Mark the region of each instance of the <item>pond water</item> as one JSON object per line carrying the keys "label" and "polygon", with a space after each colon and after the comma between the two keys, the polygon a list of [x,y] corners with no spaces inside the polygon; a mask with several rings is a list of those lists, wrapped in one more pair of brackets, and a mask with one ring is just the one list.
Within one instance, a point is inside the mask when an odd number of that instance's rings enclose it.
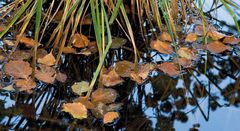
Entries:
{"label": "pond water", "polygon": [[[240,46],[235,46],[232,51],[220,54],[213,54],[198,50],[199,59],[193,68],[185,69],[180,77],[170,77],[163,72],[155,71],[151,72],[150,77],[143,85],[138,85],[130,79],[125,79],[125,83],[114,88],[118,91],[119,95],[116,101],[123,104],[118,111],[120,115],[120,119],[113,123],[108,125],[103,124],[102,120],[97,119],[92,116],[84,120],[78,120],[74,119],[68,114],[61,111],[61,105],[74,99],[77,96],[71,91],[70,87],[75,81],[79,81],[83,79],[90,80],[96,66],[96,62],[92,62],[92,58],[67,55],[64,62],[59,69],[63,71],[67,74],[69,78],[66,84],[57,83],[50,85],[40,82],[32,94],[20,92],[0,91],[0,130],[12,130],[16,129],[31,130],[130,130],[160,130],[167,131],[172,130],[181,131],[185,131],[189,130],[194,131],[198,130],[203,131],[213,130],[224,131],[240,131],[240,124],[239,126],[240,117]],[[117,61],[122,60],[133,60],[132,52],[125,48],[110,50],[106,65],[112,65],[111,60]],[[237,35],[237,31],[230,28],[235,25],[232,19],[223,8],[218,13],[216,19],[225,21],[226,25],[219,24],[219,22],[212,22],[220,27],[222,31]],[[155,51],[150,51],[142,54],[147,58],[140,59],[140,63],[152,62],[157,63],[171,60],[173,56],[160,54]],[[236,10],[237,17],[240,21],[240,11]],[[207,4],[204,10],[208,10],[210,6]],[[3,81],[7,86],[8,79]],[[240,6],[239,0],[234,1]],[[206,63],[207,57],[207,67],[205,71]],[[0,66],[2,69],[3,63]]]}

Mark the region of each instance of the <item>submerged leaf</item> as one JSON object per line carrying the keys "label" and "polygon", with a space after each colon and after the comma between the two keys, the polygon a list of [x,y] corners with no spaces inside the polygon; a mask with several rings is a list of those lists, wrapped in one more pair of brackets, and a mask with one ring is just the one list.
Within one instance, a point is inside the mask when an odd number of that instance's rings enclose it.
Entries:
{"label": "submerged leaf", "polygon": [[39,80],[40,80],[46,83],[53,84],[55,80],[56,74],[55,76],[56,72],[54,68],[43,65],[40,65],[40,70],[36,69],[35,73],[35,77]]}
{"label": "submerged leaf", "polygon": [[14,80],[15,83],[18,90],[21,91],[28,91],[36,87],[36,83],[35,82],[32,78],[27,78],[29,79],[18,79]]}
{"label": "submerged leaf", "polygon": [[93,92],[92,95],[92,102],[95,103],[101,102],[105,104],[111,103],[114,102],[118,95],[117,91],[113,89],[109,88],[99,88]]}
{"label": "submerged leaf", "polygon": [[80,81],[82,82],[77,82],[72,85],[72,87],[71,87],[73,92],[81,96],[82,94],[83,93],[89,91],[89,82],[85,81]]}
{"label": "submerged leaf", "polygon": [[211,52],[212,53],[217,53],[215,54],[220,53],[221,53],[227,50],[230,50],[230,47],[223,44],[223,43],[219,41],[215,41],[213,42],[212,42],[208,44],[207,45],[207,50]]}
{"label": "submerged leaf", "polygon": [[170,33],[164,32],[160,35],[159,39],[164,42],[172,42],[172,39],[170,35],[168,34]]}
{"label": "submerged leaf", "polygon": [[118,75],[122,77],[130,77],[130,74],[133,72],[134,68],[134,63],[133,63],[129,61],[123,60],[125,61],[120,61],[116,63],[115,70]]}
{"label": "submerged leaf", "polygon": [[116,112],[107,112],[104,116],[103,120],[104,124],[111,123],[115,120],[119,118],[119,114]]}
{"label": "submerged leaf", "polygon": [[115,70],[112,70],[108,71],[106,73],[102,74],[101,78],[102,76],[102,82],[104,86],[108,87],[117,85],[123,83],[123,79],[117,74]]}
{"label": "submerged leaf", "polygon": [[185,39],[186,42],[190,42],[191,43],[196,41],[197,39],[197,35],[196,34],[191,32],[192,33],[188,33]]}
{"label": "submerged leaf", "polygon": [[161,53],[165,54],[169,54],[173,53],[173,49],[170,43],[159,41],[161,40],[155,40],[151,41],[151,45],[150,43],[151,48],[156,50]]}
{"label": "submerged leaf", "polygon": [[88,38],[84,35],[80,34],[74,34],[74,36],[72,38],[72,42],[73,46],[79,48],[83,48],[88,46],[89,42]]}
{"label": "submerged leaf", "polygon": [[37,62],[41,64],[48,65],[46,66],[51,66],[55,64],[56,60],[51,51],[50,53],[45,56],[42,58],[38,58]]}
{"label": "submerged leaf", "polygon": [[12,61],[8,62],[5,66],[5,73],[9,75],[14,76],[16,78],[23,78],[27,79],[28,77],[32,72],[32,68],[31,68],[29,63],[21,60],[15,60],[17,61]]}
{"label": "submerged leaf", "polygon": [[163,63],[159,65],[158,64],[158,69],[159,69],[165,73],[166,73],[170,76],[176,76],[180,74],[180,72],[178,68],[174,63],[170,62],[165,62]]}
{"label": "submerged leaf", "polygon": [[87,118],[87,108],[81,103],[65,103],[67,104],[63,104],[62,109],[62,111],[70,113],[74,118],[81,119]]}
{"label": "submerged leaf", "polygon": [[112,40],[111,48],[116,49],[121,47],[127,43],[127,40],[123,38],[117,37],[113,39]]}

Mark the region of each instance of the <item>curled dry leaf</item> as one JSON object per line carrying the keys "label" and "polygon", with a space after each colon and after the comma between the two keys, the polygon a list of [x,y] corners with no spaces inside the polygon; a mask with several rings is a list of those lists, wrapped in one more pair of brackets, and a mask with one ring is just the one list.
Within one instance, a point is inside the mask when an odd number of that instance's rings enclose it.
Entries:
{"label": "curled dry leaf", "polygon": [[62,109],[62,111],[70,113],[74,118],[81,119],[87,118],[87,109],[83,104],[79,102],[80,103],[69,103],[63,104]]}
{"label": "curled dry leaf", "polygon": [[88,97],[79,97],[75,99],[74,102],[76,103],[80,102],[81,103],[88,109],[93,109],[94,108],[94,104],[88,100]]}
{"label": "curled dry leaf", "polygon": [[192,66],[192,61],[189,59],[183,57],[181,58],[175,58],[174,57],[173,62],[180,65],[184,67],[188,67]]}
{"label": "curled dry leaf", "polygon": [[27,79],[28,77],[32,72],[32,68],[31,68],[29,63],[21,60],[15,60],[17,61],[12,61],[8,62],[5,66],[5,73],[9,75],[14,76],[16,78],[22,78]]}
{"label": "curled dry leaf", "polygon": [[107,112],[104,116],[103,120],[104,124],[111,123],[115,120],[119,118],[119,114],[116,112]]}
{"label": "curled dry leaf", "polygon": [[77,82],[73,84],[71,88],[73,92],[81,96],[82,94],[82,93],[90,91],[89,90],[89,82],[85,81],[80,81],[82,82]]}
{"label": "curled dry leaf", "polygon": [[73,54],[77,53],[76,49],[75,49],[71,47],[64,47],[62,51],[64,54]]}
{"label": "curled dry leaf", "polygon": [[14,81],[18,90],[21,91],[28,91],[36,87],[36,85],[35,81],[31,78],[26,78],[28,79],[15,79]]}
{"label": "curled dry leaf", "polygon": [[37,62],[41,64],[48,65],[46,66],[51,66],[55,64],[56,60],[51,51],[50,53],[45,56],[42,58],[38,58]]}
{"label": "curled dry leaf", "polygon": [[125,61],[120,61],[116,63],[115,70],[118,75],[122,77],[130,77],[130,74],[133,72],[134,68],[134,63],[133,63],[129,61],[123,60]]}
{"label": "curled dry leaf", "polygon": [[223,44],[223,43],[219,41],[215,41],[213,42],[212,42],[208,44],[207,45],[207,50],[211,52],[212,53],[217,53],[215,54],[220,53],[221,53],[227,50],[230,50],[230,47]]}
{"label": "curled dry leaf", "polygon": [[22,36],[17,35],[17,39],[19,39],[19,42],[25,44],[27,46],[33,47],[37,44],[39,43],[33,39],[29,38],[28,38],[24,36],[20,37]]}
{"label": "curled dry leaf", "polygon": [[66,82],[67,78],[67,75],[63,73],[59,72],[56,74],[56,80],[63,83]]}
{"label": "curled dry leaf", "polygon": [[231,36],[226,36],[225,38],[224,36],[223,43],[233,44],[237,44],[240,43],[240,38],[238,38]]}
{"label": "curled dry leaf", "polygon": [[173,63],[171,62],[165,62],[163,63],[159,65],[158,64],[158,69],[159,69],[165,73],[166,73],[170,76],[176,76],[180,74],[179,68]]}
{"label": "curled dry leaf", "polygon": [[194,51],[186,47],[181,47],[177,52],[177,54],[181,57],[191,60],[193,60],[197,58],[197,56],[196,56]]}
{"label": "curled dry leaf", "polygon": [[160,35],[159,39],[164,42],[172,42],[172,39],[170,35],[168,34],[170,33],[164,32]]}
{"label": "curled dry leaf", "polygon": [[114,86],[120,84],[124,82],[122,78],[118,75],[114,69],[112,70],[105,72],[107,73],[102,74],[101,79],[102,77],[102,82],[104,86],[109,87]]}
{"label": "curled dry leaf", "polygon": [[80,34],[74,34],[72,38],[72,42],[73,46],[79,48],[83,48],[88,46],[89,42],[88,38],[84,35]]}
{"label": "curled dry leaf", "polygon": [[43,65],[40,65],[40,70],[36,69],[35,73],[35,77],[39,80],[40,80],[46,83],[53,84],[55,80],[56,74],[55,76],[56,72],[54,68]]}
{"label": "curled dry leaf", "polygon": [[150,44],[150,46],[151,48],[156,50],[161,53],[165,54],[169,54],[173,53],[173,49],[170,43],[159,41],[161,40],[152,40]]}
{"label": "curled dry leaf", "polygon": [[190,42],[191,43],[196,41],[197,39],[197,35],[196,34],[191,32],[192,33],[188,33],[185,39],[186,42]]}
{"label": "curled dry leaf", "polygon": [[225,38],[225,35],[216,31],[211,31],[211,30],[206,34],[214,40],[218,40],[223,38],[224,36]]}
{"label": "curled dry leaf", "polygon": [[99,88],[93,92],[92,95],[92,102],[95,103],[101,102],[105,104],[111,103],[115,101],[118,95],[117,91],[113,89],[109,88]]}

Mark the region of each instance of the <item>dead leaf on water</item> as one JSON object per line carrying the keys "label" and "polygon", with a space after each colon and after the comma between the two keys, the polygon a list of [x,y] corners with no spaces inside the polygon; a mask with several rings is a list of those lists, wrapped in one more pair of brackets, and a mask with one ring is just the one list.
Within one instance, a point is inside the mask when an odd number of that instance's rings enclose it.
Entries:
{"label": "dead leaf on water", "polygon": [[131,79],[136,82],[137,82],[138,85],[140,85],[144,83],[145,81],[145,80],[141,78],[138,74],[133,72],[133,73],[130,74]]}
{"label": "dead leaf on water", "polygon": [[121,47],[127,43],[127,40],[123,38],[117,37],[116,37],[112,39],[112,43],[111,48],[116,49]]}
{"label": "dead leaf on water", "polygon": [[13,53],[10,57],[10,59],[15,60],[29,60],[32,56],[32,54],[30,50],[17,50],[14,52]]}
{"label": "dead leaf on water", "polygon": [[172,40],[172,39],[168,32],[164,32],[160,35],[159,39],[164,42],[170,42],[171,44]]}
{"label": "dead leaf on water", "polygon": [[56,80],[60,82],[65,83],[67,79],[67,75],[63,73],[59,72],[56,74]]}
{"label": "dead leaf on water", "polygon": [[32,78],[28,78],[26,79],[15,79],[14,81],[18,90],[21,91],[30,91],[30,90],[35,88],[36,87],[36,83]]}
{"label": "dead leaf on water", "polygon": [[223,43],[232,44],[239,44],[240,42],[240,38],[237,38],[233,36],[226,36],[225,38],[224,36]]}
{"label": "dead leaf on water", "polygon": [[179,68],[172,62],[165,62],[163,63],[158,65],[158,69],[159,69],[165,73],[166,73],[170,76],[176,76],[180,74]]}
{"label": "dead leaf on water", "polygon": [[62,51],[64,54],[75,54],[77,52],[76,49],[69,46],[68,47],[64,47]]}
{"label": "dead leaf on water", "polygon": [[112,70],[106,70],[106,72],[101,75],[103,85],[107,87],[109,87],[117,85],[123,83],[124,81],[116,72],[114,69]]}
{"label": "dead leaf on water", "polygon": [[180,47],[182,48],[178,49],[177,54],[181,57],[191,60],[193,60],[197,58],[197,57],[194,51],[193,50],[186,47]]}
{"label": "dead leaf on water", "polygon": [[95,103],[101,102],[105,104],[111,103],[115,101],[118,95],[117,91],[113,89],[109,88],[99,88],[93,92],[92,95],[92,102]]}
{"label": "dead leaf on water", "polygon": [[27,79],[28,77],[32,72],[32,68],[31,68],[29,63],[21,60],[15,60],[17,61],[12,61],[8,62],[5,66],[5,73],[12,76],[16,78],[22,78]]}
{"label": "dead leaf on water", "polygon": [[225,35],[221,33],[216,31],[211,31],[211,30],[206,34],[214,40],[218,40],[223,38],[224,36],[225,38]]}
{"label": "dead leaf on water", "polygon": [[216,41],[212,42],[208,44],[207,45],[207,50],[211,52],[212,53],[217,53],[215,54],[222,53],[223,52],[232,49],[230,47],[223,44],[223,43],[219,41]]}
{"label": "dead leaf on water", "polygon": [[33,47],[37,44],[39,43],[33,39],[25,37],[25,36],[20,37],[19,35],[15,36],[17,37],[18,40],[19,38],[19,42],[24,44],[29,47],[29,46],[32,47]]}
{"label": "dead leaf on water", "polygon": [[82,93],[90,91],[89,90],[89,82],[85,81],[80,81],[82,82],[77,82],[72,85],[71,88],[73,92],[81,96],[82,94]]}
{"label": "dead leaf on water", "polygon": [[161,53],[166,54],[170,54],[174,52],[172,47],[171,44],[172,43],[164,42],[163,42],[159,40],[152,40],[150,44],[150,46],[151,48],[156,50]]}
{"label": "dead leaf on water", "polygon": [[[195,29],[194,30],[197,36],[201,36],[205,35],[204,32],[204,30],[203,25],[199,25],[195,26]],[[210,26],[205,26],[206,32],[207,33],[209,31],[216,31],[216,28],[214,26],[208,25]]]}
{"label": "dead leaf on water", "polygon": [[83,104],[87,109],[93,109],[94,108],[94,104],[88,100],[88,97],[79,97],[77,98],[73,101],[78,103],[79,102]]}
{"label": "dead leaf on water", "polygon": [[74,118],[81,119],[87,118],[87,109],[83,104],[79,102],[80,103],[66,103],[62,105],[62,111],[70,113]]}
{"label": "dead leaf on water", "polygon": [[84,35],[80,34],[74,34],[72,38],[72,43],[74,47],[81,48],[87,47],[89,43],[89,39]]}
{"label": "dead leaf on water", "polygon": [[191,32],[189,33],[188,33],[185,39],[186,42],[190,42],[191,43],[196,41],[197,39],[197,35],[195,33]]}
{"label": "dead leaf on water", "polygon": [[55,64],[56,60],[51,51],[50,53],[45,56],[42,58],[38,58],[37,61],[38,63],[43,64],[49,66],[51,66]]}
{"label": "dead leaf on water", "polygon": [[104,116],[103,120],[104,124],[111,123],[115,120],[119,118],[119,114],[116,112],[107,112]]}
{"label": "dead leaf on water", "polygon": [[116,63],[115,70],[118,75],[122,77],[130,77],[130,75],[134,70],[134,63],[133,63],[129,61],[123,60],[125,61],[120,61]]}
{"label": "dead leaf on water", "polygon": [[55,80],[56,74],[56,72],[54,68],[46,66],[47,65],[39,65],[40,67],[40,69],[36,69],[35,73],[35,77],[39,80],[40,80],[46,83],[53,84]]}
{"label": "dead leaf on water", "polygon": [[175,58],[174,57],[173,62],[180,65],[184,67],[191,67],[192,65],[192,61],[189,59],[183,57],[181,58]]}

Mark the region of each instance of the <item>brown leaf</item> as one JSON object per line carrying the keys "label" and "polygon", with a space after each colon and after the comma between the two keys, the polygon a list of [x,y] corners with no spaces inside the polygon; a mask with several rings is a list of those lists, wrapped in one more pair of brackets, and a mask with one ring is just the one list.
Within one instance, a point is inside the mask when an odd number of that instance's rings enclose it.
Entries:
{"label": "brown leaf", "polygon": [[32,57],[32,53],[31,55],[30,50],[17,50],[14,52],[13,53],[10,58],[10,59],[15,60],[28,60]]}
{"label": "brown leaf", "polygon": [[[195,27],[195,31],[196,35],[201,36],[205,35],[204,34],[204,30],[202,25],[198,25]],[[206,31],[206,33],[209,31],[216,31],[216,28],[210,25],[205,27]]]}
{"label": "brown leaf", "polygon": [[58,11],[54,17],[54,20],[59,21],[61,20],[64,12],[64,10],[58,10]]}
{"label": "brown leaf", "polygon": [[145,63],[147,64],[140,65],[138,72],[138,74],[142,79],[146,79],[151,71],[154,70],[156,65],[152,63]]}
{"label": "brown leaf", "polygon": [[83,104],[87,109],[93,109],[94,108],[94,104],[88,100],[88,97],[79,97],[77,98],[73,101],[78,103],[79,102]]}
{"label": "brown leaf", "polygon": [[80,34],[74,34],[74,36],[72,38],[72,43],[74,47],[80,48],[87,47],[89,43],[89,42],[88,38],[84,35]]}
{"label": "brown leaf", "polygon": [[62,111],[70,113],[74,118],[81,119],[87,118],[87,109],[83,104],[79,102],[80,103],[69,103],[63,104],[62,109]]}
{"label": "brown leaf", "polygon": [[186,42],[190,42],[191,43],[196,41],[197,39],[197,35],[196,34],[191,32],[192,33],[188,33],[185,39]]}
{"label": "brown leaf", "polygon": [[118,75],[122,77],[130,77],[130,74],[133,72],[134,68],[134,63],[133,63],[129,61],[123,60],[125,61],[120,61],[116,63],[115,70]]}
{"label": "brown leaf", "polygon": [[102,74],[101,79],[102,77],[102,82],[104,86],[109,87],[114,86],[120,84],[124,82],[122,78],[118,75],[114,69],[112,70],[105,72],[107,73]]}
{"label": "brown leaf", "polygon": [[67,79],[67,75],[63,73],[59,72],[56,74],[56,80],[60,82],[65,83]]}
{"label": "brown leaf", "polygon": [[159,39],[164,42],[172,42],[172,39],[170,35],[168,34],[170,33],[164,32],[160,35]]}
{"label": "brown leaf", "polygon": [[92,19],[89,17],[84,17],[84,19],[83,19],[81,24],[84,25],[91,25],[92,23]]}
{"label": "brown leaf", "polygon": [[183,58],[174,58],[173,61],[174,63],[179,64],[184,67],[190,67],[192,65],[192,61],[186,58],[182,57]]}
{"label": "brown leaf", "polygon": [[211,52],[212,53],[217,53],[215,54],[220,53],[221,53],[227,50],[230,50],[230,47],[223,44],[223,43],[219,41],[215,41],[213,42],[212,42],[208,44],[207,45],[207,50]]}
{"label": "brown leaf", "polygon": [[114,102],[118,95],[117,91],[113,89],[109,88],[99,88],[93,92],[92,95],[92,102],[95,103],[101,102],[106,104]]}
{"label": "brown leaf", "polygon": [[115,120],[119,118],[119,114],[116,112],[107,112],[104,116],[103,120],[104,124],[111,123]]}
{"label": "brown leaf", "polygon": [[24,36],[20,37],[22,36],[17,35],[17,39],[19,39],[19,42],[25,44],[27,46],[33,47],[37,44],[39,43],[33,39],[29,38],[28,38]]}
{"label": "brown leaf", "polygon": [[133,72],[133,73],[130,74],[130,76],[132,80],[137,82],[138,85],[140,85],[144,83],[145,81],[145,80],[141,78],[138,74]]}
{"label": "brown leaf", "polygon": [[99,52],[98,51],[98,49],[96,41],[93,41],[89,43],[88,46],[88,50],[93,53]]}
{"label": "brown leaf", "polygon": [[170,62],[165,62],[163,63],[159,65],[158,64],[158,69],[159,69],[165,73],[166,73],[170,76],[176,76],[180,74],[180,72],[178,68],[174,63]]}
{"label": "brown leaf", "polygon": [[177,52],[177,54],[181,57],[191,60],[193,60],[197,58],[197,56],[196,56],[194,51],[186,47],[181,47]]}
{"label": "brown leaf", "polygon": [[223,39],[223,43],[233,44],[237,44],[240,43],[240,38],[238,38],[231,36],[227,36]]}
{"label": "brown leaf", "polygon": [[64,47],[62,51],[64,54],[75,54],[77,52],[76,49],[75,49],[71,47]]}
{"label": "brown leaf", "polygon": [[28,79],[15,79],[14,81],[16,85],[17,88],[21,91],[27,91],[32,89],[36,87],[36,85],[35,81],[31,78],[26,78]]}
{"label": "brown leaf", "polygon": [[5,26],[0,25],[0,32],[4,31],[6,28]]}
{"label": "brown leaf", "polygon": [[54,68],[43,65],[40,65],[40,70],[36,69],[35,73],[35,77],[39,80],[40,80],[46,83],[53,84],[56,76],[56,74],[55,76],[56,72]]}
{"label": "brown leaf", "polygon": [[48,65],[46,66],[51,66],[55,64],[56,60],[51,51],[50,53],[45,56],[42,58],[38,58],[37,62],[41,64]]}
{"label": "brown leaf", "polygon": [[161,53],[165,54],[169,54],[173,53],[173,49],[170,43],[159,41],[161,40],[154,40],[152,41],[151,41],[150,45],[152,49],[154,49]]}
{"label": "brown leaf", "polygon": [[12,61],[8,62],[5,66],[5,73],[9,75],[14,76],[16,78],[23,78],[27,79],[28,77],[32,72],[32,68],[31,68],[29,63],[21,60],[15,60],[17,61]]}
{"label": "brown leaf", "polygon": [[225,38],[225,35],[216,31],[211,31],[211,30],[206,34],[214,40],[218,40],[223,38],[224,36]]}

